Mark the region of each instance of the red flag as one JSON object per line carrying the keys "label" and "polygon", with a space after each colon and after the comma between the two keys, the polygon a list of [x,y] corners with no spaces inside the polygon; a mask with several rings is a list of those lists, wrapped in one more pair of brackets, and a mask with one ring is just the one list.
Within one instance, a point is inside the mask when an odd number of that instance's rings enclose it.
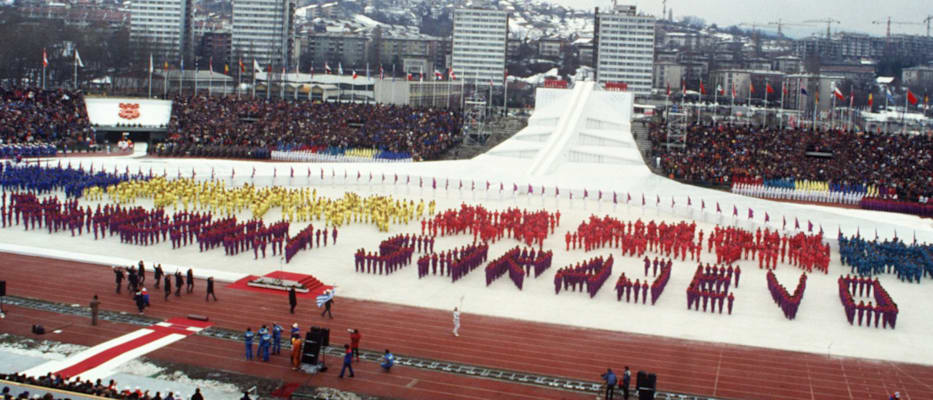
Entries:
{"label": "red flag", "polygon": [[684,79],[682,79],[682,84],[681,82],[682,90],[682,95],[686,95],[686,84]]}
{"label": "red flag", "polygon": [[699,83],[700,92],[703,96],[704,95],[706,94],[706,90],[704,85],[703,84],[702,80],[700,80]]}
{"label": "red flag", "polygon": [[768,94],[772,94],[774,93],[774,89],[773,88],[770,84],[771,83],[766,83],[766,93]]}
{"label": "red flag", "polygon": [[244,73],[245,71],[245,67],[243,62],[241,58],[240,57],[239,62],[240,73]]}
{"label": "red flag", "polygon": [[751,81],[749,83],[749,93],[752,94],[755,92],[754,87]]}
{"label": "red flag", "polygon": [[873,94],[871,93],[869,93],[868,98],[868,106],[869,108],[872,107],[873,103]]}
{"label": "red flag", "polygon": [[667,85],[666,91],[666,95],[669,97],[671,94],[671,88],[669,82]]}
{"label": "red flag", "polygon": [[833,92],[833,94],[837,99],[841,101],[845,99],[845,98],[841,91],[838,87],[834,87]]}
{"label": "red flag", "polygon": [[912,105],[916,105],[918,102],[918,100],[912,92],[908,89],[907,92],[907,98],[908,102]]}
{"label": "red flag", "polygon": [[44,68],[49,66],[47,65],[49,65],[46,49],[43,49],[42,54],[42,64]]}
{"label": "red flag", "polygon": [[732,97],[735,97],[736,95],[736,91],[734,82],[733,81],[731,88],[731,93]]}
{"label": "red flag", "polygon": [[448,79],[451,80],[456,80],[456,76],[453,69],[449,67],[448,72]]}
{"label": "red flag", "polygon": [[788,93],[788,86],[786,82],[782,82],[782,91],[784,95],[787,95]]}
{"label": "red flag", "polygon": [[358,77],[358,75],[356,71],[354,69],[352,72],[352,79],[357,79]]}

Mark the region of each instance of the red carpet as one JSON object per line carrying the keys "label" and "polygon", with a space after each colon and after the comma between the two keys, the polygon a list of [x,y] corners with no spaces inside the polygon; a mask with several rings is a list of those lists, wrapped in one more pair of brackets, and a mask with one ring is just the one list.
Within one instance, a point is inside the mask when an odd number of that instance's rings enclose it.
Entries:
{"label": "red carpet", "polygon": [[286,383],[281,386],[275,390],[270,393],[270,395],[280,398],[284,398],[286,399],[290,398],[291,394],[295,391],[300,387],[300,383]]}
{"label": "red carpet", "polygon": [[[298,298],[315,298],[326,290],[333,288],[333,286],[325,285],[313,276],[309,275],[282,271],[273,271],[263,276],[265,277],[296,281],[301,283],[310,290],[308,293],[295,292]],[[287,296],[288,292],[283,290],[261,288],[248,286],[247,283],[259,276],[251,275],[225,286],[228,288],[237,289],[269,294],[275,294],[283,296]]]}

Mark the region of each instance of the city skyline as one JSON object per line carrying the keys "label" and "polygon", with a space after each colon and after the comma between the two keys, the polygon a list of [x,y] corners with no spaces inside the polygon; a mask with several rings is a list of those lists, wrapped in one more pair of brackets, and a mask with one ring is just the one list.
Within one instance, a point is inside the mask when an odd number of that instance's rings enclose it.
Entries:
{"label": "city skyline", "polygon": [[[926,24],[922,21],[933,13],[933,9],[924,0],[897,0],[885,3],[897,6],[879,6],[880,2],[869,0],[822,0],[818,1],[796,0],[769,1],[765,0],[707,0],[703,1],[685,0],[667,0],[667,7],[674,10],[674,19],[678,20],[685,16],[694,16],[704,19],[707,24],[715,24],[724,27],[746,23],[766,24],[770,22],[798,23],[803,21],[832,18],[841,22],[832,26],[833,33],[839,30],[866,33],[878,36],[885,36],[887,28],[885,24],[872,24],[877,20],[885,21],[890,16],[893,21],[909,22],[917,25],[896,25],[892,23],[891,34],[905,34],[926,35]],[[612,0],[547,0],[552,3],[577,9],[611,8]],[[619,0],[618,4],[635,4],[640,12],[658,16],[662,13],[662,0]],[[814,34],[825,34],[826,23],[814,23],[804,27],[794,26],[785,27],[785,31],[792,32],[793,36],[804,37]],[[776,31],[776,26],[761,28]],[[865,9],[873,10],[866,14]]]}

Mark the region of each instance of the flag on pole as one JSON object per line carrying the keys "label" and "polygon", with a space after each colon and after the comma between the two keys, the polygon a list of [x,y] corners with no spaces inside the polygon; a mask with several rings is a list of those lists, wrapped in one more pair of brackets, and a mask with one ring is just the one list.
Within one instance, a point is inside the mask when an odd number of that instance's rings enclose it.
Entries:
{"label": "flag on pole", "polygon": [[42,54],[42,64],[43,68],[45,68],[49,66],[49,63],[47,55],[46,49],[43,49]]}
{"label": "flag on pole", "polygon": [[[76,48],[74,52],[75,60],[76,65],[81,68],[85,67],[79,53],[78,49]],[[150,70],[151,68],[151,59],[150,61]]]}
{"label": "flag on pole", "polygon": [[869,93],[867,103],[869,108],[872,107],[873,103],[873,94],[871,93]]}
{"label": "flag on pole", "polygon": [[382,80],[384,79],[384,72],[383,67],[380,63],[379,70],[379,79]]}
{"label": "flag on pole", "polygon": [[801,87],[800,90],[800,94],[804,96],[808,96],[808,92],[805,87]]}
{"label": "flag on pole", "polygon": [[325,74],[330,74],[332,73],[332,69],[329,66],[327,62],[324,63]]}
{"label": "flag on pole", "polygon": [[766,93],[768,94],[772,94],[776,91],[773,88],[770,84],[766,82]]}
{"label": "flag on pole", "polygon": [[765,216],[765,221],[766,223],[770,221],[770,218],[768,213],[766,211]]}
{"label": "flag on pole", "polygon": [[724,88],[721,85],[717,84],[717,92],[720,96],[724,96],[725,94]]}
{"label": "flag on pole", "polygon": [[907,98],[908,102],[912,105],[916,105],[918,102],[918,100],[914,94],[908,89],[907,92]]}
{"label": "flag on pole", "polygon": [[357,73],[354,68],[354,70],[352,70],[352,79],[354,79],[354,80],[358,78],[358,74]]}
{"label": "flag on pole", "polygon": [[153,58],[152,54],[150,54],[149,61],[149,67],[148,71],[150,74],[153,73],[154,69]]}
{"label": "flag on pole", "polygon": [[845,98],[840,89],[839,88],[834,86],[833,89],[833,94],[838,100],[843,101]]}
{"label": "flag on pole", "polygon": [[343,75],[344,73],[342,66],[342,62],[338,62],[338,75]]}

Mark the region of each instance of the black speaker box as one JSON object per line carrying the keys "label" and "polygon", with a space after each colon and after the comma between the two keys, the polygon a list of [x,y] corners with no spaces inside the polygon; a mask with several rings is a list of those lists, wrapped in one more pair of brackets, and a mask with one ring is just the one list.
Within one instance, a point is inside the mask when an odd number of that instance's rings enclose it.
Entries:
{"label": "black speaker box", "polygon": [[303,349],[301,362],[305,363],[312,364],[318,364],[320,349],[320,343],[312,340],[305,340]]}
{"label": "black speaker box", "polygon": [[646,386],[647,382],[647,373],[644,371],[639,371],[637,372],[636,381],[636,388],[641,388]]}
{"label": "black speaker box", "polygon": [[646,387],[648,387],[653,390],[657,390],[657,378],[656,374],[650,372],[647,376],[647,380]]}
{"label": "black speaker box", "polygon": [[6,281],[0,281],[0,297],[5,296],[6,296]]}
{"label": "black speaker box", "polygon": [[329,334],[330,332],[328,328],[311,327],[309,334],[313,338],[312,340],[319,342],[321,346],[326,347],[330,346],[329,339]]}
{"label": "black speaker box", "polygon": [[641,388],[638,392],[638,399],[641,400],[652,400],[654,399],[655,391],[646,389],[647,390],[641,390]]}

